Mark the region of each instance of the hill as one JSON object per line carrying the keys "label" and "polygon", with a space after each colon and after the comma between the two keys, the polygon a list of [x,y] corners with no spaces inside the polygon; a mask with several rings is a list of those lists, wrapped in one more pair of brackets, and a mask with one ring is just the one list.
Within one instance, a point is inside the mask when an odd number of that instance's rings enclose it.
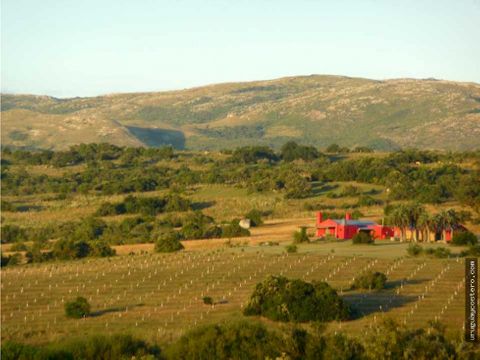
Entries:
{"label": "hill", "polygon": [[344,146],[366,146],[383,150],[411,147],[426,149],[461,150],[478,149],[480,144],[480,84],[464,83],[427,79],[423,80],[401,79],[383,81],[335,76],[313,75],[243,83],[226,83],[178,91],[118,94],[86,98],[59,99],[45,96],[3,94],[2,99],[2,144],[19,147],[61,149],[77,143],[102,142],[134,146],[157,146],[171,144],[180,149],[219,149],[254,144],[262,144],[277,147],[289,140],[322,147],[335,143]]}

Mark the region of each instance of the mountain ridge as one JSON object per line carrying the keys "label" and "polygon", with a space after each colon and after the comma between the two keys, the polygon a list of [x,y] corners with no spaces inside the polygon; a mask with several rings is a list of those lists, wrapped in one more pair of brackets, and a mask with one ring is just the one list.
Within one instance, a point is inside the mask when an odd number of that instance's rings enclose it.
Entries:
{"label": "mountain ridge", "polygon": [[368,146],[382,150],[415,147],[426,149],[471,150],[480,148],[480,85],[476,83],[431,79],[395,79],[375,80],[335,75],[306,75],[239,83],[233,82],[214,84],[186,89],[155,92],[118,93],[92,97],[57,98],[44,95],[14,94],[2,94],[2,144],[15,147],[62,149],[80,142],[110,142],[118,145],[137,146],[159,146],[170,144],[178,148],[209,150],[256,144],[278,147],[290,140],[322,147],[335,143],[345,146]]}

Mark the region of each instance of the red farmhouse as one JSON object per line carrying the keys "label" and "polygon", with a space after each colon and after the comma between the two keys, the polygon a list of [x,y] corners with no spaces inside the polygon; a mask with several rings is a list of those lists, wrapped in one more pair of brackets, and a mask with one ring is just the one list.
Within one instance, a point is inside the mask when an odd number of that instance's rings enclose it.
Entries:
{"label": "red farmhouse", "polygon": [[327,235],[330,235],[338,239],[351,239],[356,234],[361,231],[369,232],[374,239],[388,239],[394,236],[394,230],[390,227],[381,225],[369,220],[351,220],[351,213],[346,213],[344,219],[329,219],[323,220],[322,213],[318,211],[316,218],[316,237],[323,237]]}

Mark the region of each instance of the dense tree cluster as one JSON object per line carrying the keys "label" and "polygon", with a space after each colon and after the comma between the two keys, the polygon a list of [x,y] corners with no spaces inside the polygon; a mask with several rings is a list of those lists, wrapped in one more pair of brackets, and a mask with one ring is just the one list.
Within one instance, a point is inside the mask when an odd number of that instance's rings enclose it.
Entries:
{"label": "dense tree cluster", "polygon": [[173,360],[180,359],[216,359],[221,360],[260,359],[289,359],[293,360],[344,359],[382,360],[393,359],[478,359],[478,349],[475,344],[465,342],[460,339],[451,339],[446,336],[444,327],[440,323],[432,322],[425,328],[408,328],[388,319],[371,329],[372,331],[358,337],[351,337],[342,332],[333,334],[325,333],[323,326],[314,326],[308,331],[298,327],[276,331],[267,329],[263,324],[243,321],[204,325],[193,329],[186,333],[179,339],[160,348],[128,335],[97,335],[42,345],[29,345],[2,340],[2,359],[8,360],[77,359],[93,360],[100,359],[124,359],[128,358]]}
{"label": "dense tree cluster", "polygon": [[113,203],[107,202],[102,204],[99,208],[96,213],[97,216],[103,216],[116,215],[130,213],[137,213],[154,216],[163,212],[178,211],[186,211],[192,208],[190,201],[176,194],[172,194],[165,197],[138,197],[130,195],[125,198],[122,202]]}
{"label": "dense tree cluster", "polygon": [[343,302],[334,289],[324,282],[318,282],[310,283],[300,280],[291,280],[282,276],[269,276],[266,280],[257,285],[248,303],[244,309],[244,315],[261,315],[273,320],[282,321],[294,321],[298,322],[342,320],[349,318],[349,309]]}
{"label": "dense tree cluster", "polygon": [[[389,200],[415,200],[422,203],[437,203],[455,199],[472,208],[480,214],[480,170],[478,166],[480,157],[479,153],[446,153],[412,150],[397,151],[385,156],[374,156],[367,154],[352,158],[334,155],[324,156],[313,147],[300,145],[294,142],[287,142],[278,153],[266,146],[253,146],[238,148],[223,158],[219,158],[174,151],[170,148],[151,149],[139,148],[125,148],[107,144],[78,145],[64,152],[12,150],[3,149],[2,193],[9,194],[57,193],[61,194],[84,193],[115,194],[152,191],[174,187],[205,183],[218,183],[245,187],[252,191],[282,191],[287,198],[302,198],[311,195],[311,181],[354,181],[382,185],[387,189]],[[82,164],[81,168],[67,172],[61,176],[52,176],[41,174],[31,174],[23,167],[32,164],[66,167]],[[204,169],[194,169],[184,163],[180,167],[168,166],[168,160],[180,158],[209,166]],[[376,200],[371,197],[362,197],[357,206],[372,206]],[[328,149],[330,153],[347,152],[334,146]],[[346,189],[345,193],[335,196],[360,196]],[[474,165],[469,168],[460,165],[463,161]],[[368,152],[366,148],[357,151]]]}

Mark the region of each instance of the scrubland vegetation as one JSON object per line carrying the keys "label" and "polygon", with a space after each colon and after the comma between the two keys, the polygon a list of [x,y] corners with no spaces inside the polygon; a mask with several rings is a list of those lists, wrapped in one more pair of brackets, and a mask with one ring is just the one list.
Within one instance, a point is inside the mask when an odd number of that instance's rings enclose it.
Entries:
{"label": "scrubland vegetation", "polygon": [[[79,145],[61,152],[2,149],[2,358],[40,359],[45,358],[190,358],[199,353],[206,358],[249,358],[280,357],[293,359],[342,358],[382,359],[388,351],[395,358],[469,358],[472,350],[460,340],[463,320],[463,266],[460,256],[477,256],[480,212],[479,154],[474,152],[454,153],[407,150],[387,154],[333,146],[324,151],[290,142],[277,151],[267,147],[245,147],[213,153],[120,147],[104,144]],[[324,217],[342,218],[347,210],[356,218],[367,218],[397,226],[403,231],[398,241],[376,240],[361,232],[352,242],[315,241],[311,233],[314,211],[323,211]],[[433,232],[443,240],[447,230],[453,230],[453,244],[438,245],[430,240]],[[279,220],[292,223],[292,230],[274,233]],[[250,229],[242,225],[242,219],[250,219]],[[472,232],[458,231],[460,223]],[[202,243],[204,247],[193,248],[191,243]],[[408,231],[412,225],[419,231]],[[67,334],[73,340],[62,340]]]}

